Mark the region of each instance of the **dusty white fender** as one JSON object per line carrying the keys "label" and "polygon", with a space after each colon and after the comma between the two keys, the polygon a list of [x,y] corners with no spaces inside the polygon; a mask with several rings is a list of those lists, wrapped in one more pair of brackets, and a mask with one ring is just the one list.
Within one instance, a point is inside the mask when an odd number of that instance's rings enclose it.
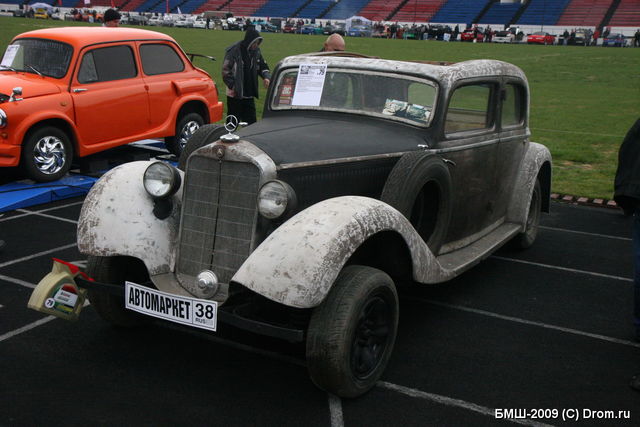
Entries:
{"label": "dusty white fender", "polygon": [[157,219],[153,213],[154,203],[143,187],[143,174],[152,161],[138,161],[119,166],[106,173],[91,189],[84,202],[79,219],[77,236],[79,249],[83,254],[98,256],[112,256],[119,255],[136,257],[144,262],[151,275],[170,272],[173,268],[175,257],[171,248],[177,239],[182,188],[173,197],[173,210],[170,216],[163,220]]}
{"label": "dusty white fender", "polygon": [[521,169],[517,179],[507,213],[507,221],[522,225],[523,230],[526,225],[531,199],[537,176],[544,163],[552,164],[552,159],[549,150],[543,145],[537,143],[531,142],[528,147],[523,159]]}
{"label": "dusty white fender", "polygon": [[282,225],[260,244],[231,279],[266,297],[289,306],[304,308],[314,307],[322,302],[345,263],[358,247],[371,236],[381,231],[392,230],[400,234],[409,247],[413,263],[413,276],[416,281],[427,283],[441,281],[451,276],[451,272],[444,270],[410,223],[400,212],[383,202],[370,198],[355,196],[343,196],[319,202],[294,216]]}

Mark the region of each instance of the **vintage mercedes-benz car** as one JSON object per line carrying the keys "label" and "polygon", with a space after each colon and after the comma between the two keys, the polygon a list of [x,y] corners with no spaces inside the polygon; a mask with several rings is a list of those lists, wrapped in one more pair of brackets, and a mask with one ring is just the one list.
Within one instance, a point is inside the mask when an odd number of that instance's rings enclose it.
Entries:
{"label": "vintage mercedes-benz car", "polygon": [[548,149],[529,140],[529,90],[525,74],[514,65],[494,60],[476,60],[457,63],[414,63],[351,56],[311,55],[284,58],[276,67],[261,121],[234,134],[214,124],[201,127],[187,144],[177,169],[164,162],[133,162],[110,170],[93,188],[84,202],[78,226],[78,247],[87,256],[89,281],[59,266],[35,290],[32,305],[50,314],[81,308],[81,297],[57,298],[63,284],[71,284],[81,296],[87,288],[92,306],[106,321],[122,326],[139,324],[148,315],[207,329],[217,329],[218,322],[305,344],[310,378],[320,387],[339,396],[355,397],[372,388],[380,377],[392,352],[399,320],[397,285],[408,281],[430,284],[448,281],[478,263],[507,242],[525,249],[535,242],[541,212],[549,209],[551,158]]}
{"label": "vintage mercedes-benz car", "polygon": [[63,27],[37,30],[18,35],[8,46],[0,64],[0,167],[21,166],[28,176],[37,181],[53,181],[67,174],[74,156],[82,157],[117,146],[148,138],[164,138],[168,149],[178,155],[189,137],[202,124],[216,122],[222,118],[223,105],[218,99],[217,89],[209,74],[195,66],[173,38],[161,33],[129,28]]}

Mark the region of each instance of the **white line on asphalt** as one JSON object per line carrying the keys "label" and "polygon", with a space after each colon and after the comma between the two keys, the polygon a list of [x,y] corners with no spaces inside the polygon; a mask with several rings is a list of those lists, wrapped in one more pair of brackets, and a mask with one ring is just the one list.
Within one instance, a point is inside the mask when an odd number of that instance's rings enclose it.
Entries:
{"label": "white line on asphalt", "polygon": [[557,266],[545,264],[522,260],[511,258],[496,256],[491,256],[492,259],[494,259],[525,264],[540,267],[551,269],[555,269],[575,273],[582,274],[616,280],[627,282],[633,282],[633,279],[624,277],[611,275],[600,273],[581,270],[564,267]]}
{"label": "white line on asphalt", "polygon": [[41,213],[73,206],[84,203],[84,201],[78,201],[80,202],[75,202],[63,205],[57,206],[36,211],[29,211],[22,209],[18,210],[26,213],[5,218],[0,219],[0,223],[1,222],[7,221],[31,215],[37,213]]}
{"label": "white line on asphalt", "polygon": [[40,256],[46,255],[55,252],[60,251],[74,247],[76,247],[77,243],[73,243],[67,245],[58,247],[45,251],[40,252],[35,254],[5,262],[0,264],[0,268],[10,265],[36,258]]}
{"label": "white line on asphalt", "polygon": [[428,299],[416,297],[406,297],[406,298],[423,302],[434,305],[472,313],[499,319],[522,324],[539,327],[591,338],[632,347],[640,348],[640,343],[582,331],[574,329],[524,319],[500,314],[483,310],[450,304]]}
{"label": "white line on asphalt", "polygon": [[329,403],[330,415],[331,427],[343,427],[344,423],[342,407],[342,403],[340,398],[332,394],[328,393],[328,399]]}
{"label": "white line on asphalt", "polygon": [[37,285],[18,279],[3,275],[0,274],[0,280],[4,280],[5,281],[23,286],[32,289],[34,289]]}
{"label": "white line on asphalt", "polygon": [[[495,419],[495,410],[490,408],[473,403],[436,394],[429,393],[419,390],[398,385],[382,381],[378,381],[377,386],[383,388],[403,394],[412,397],[430,401],[443,405],[456,407],[466,409]],[[550,425],[541,423],[528,419],[507,419],[514,423],[530,426],[545,427]]]}
{"label": "white line on asphalt", "polygon": [[[75,224],[79,223],[77,222],[79,221],[72,220],[65,218],[55,216],[42,213],[38,212],[30,212],[30,213],[37,216],[44,217],[51,219],[58,220]],[[22,209],[17,209],[17,211],[24,212],[28,212],[30,211],[26,211]]]}
{"label": "white line on asphalt", "polygon": [[544,229],[563,232],[578,234],[591,236],[598,237],[613,239],[627,241],[633,240],[630,238],[614,236],[595,233],[585,232],[573,230],[544,226],[539,226],[540,229]]}
{"label": "white line on asphalt", "polygon": [[39,320],[20,328],[4,334],[0,336],[0,343],[6,340],[22,333],[30,330],[47,323],[57,318],[53,316],[48,316]]}

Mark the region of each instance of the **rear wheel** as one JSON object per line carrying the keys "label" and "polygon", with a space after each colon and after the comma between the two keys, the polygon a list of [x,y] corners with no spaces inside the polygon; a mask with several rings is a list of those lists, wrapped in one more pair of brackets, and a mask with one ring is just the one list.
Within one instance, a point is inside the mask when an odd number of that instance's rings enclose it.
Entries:
{"label": "rear wheel", "polygon": [[514,244],[521,249],[526,249],[532,246],[538,234],[539,224],[541,213],[542,198],[540,182],[536,180],[530,204],[525,230],[514,238]]}
{"label": "rear wheel", "polygon": [[390,277],[382,271],[370,267],[351,265],[342,270],[328,295],[321,305],[314,309],[308,328],[306,347],[308,369],[312,380],[319,387],[335,395],[342,397],[356,397],[363,394],[372,388],[381,376],[387,364],[392,351],[396,336],[398,320],[398,298],[394,283]]}
{"label": "rear wheel", "polygon": [[[87,274],[98,282],[125,286],[125,280],[140,284],[147,282],[149,278],[146,268],[140,260],[129,257],[107,257],[89,256],[87,266]],[[101,291],[89,290],[89,299],[93,307],[104,320],[118,327],[134,327],[143,324],[147,318],[125,308],[124,297],[111,294]]]}
{"label": "rear wheel", "polygon": [[166,138],[165,140],[165,144],[168,150],[178,157],[186,145],[191,136],[204,124],[204,120],[199,113],[191,112],[179,118],[176,125],[175,136]]}

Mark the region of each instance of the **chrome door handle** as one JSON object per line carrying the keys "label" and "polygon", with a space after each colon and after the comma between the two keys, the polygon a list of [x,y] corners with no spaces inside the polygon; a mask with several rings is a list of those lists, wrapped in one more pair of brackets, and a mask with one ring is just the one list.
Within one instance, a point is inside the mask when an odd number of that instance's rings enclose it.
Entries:
{"label": "chrome door handle", "polygon": [[72,92],[76,93],[88,91],[87,90],[86,88],[77,88],[72,90],[74,91]]}

